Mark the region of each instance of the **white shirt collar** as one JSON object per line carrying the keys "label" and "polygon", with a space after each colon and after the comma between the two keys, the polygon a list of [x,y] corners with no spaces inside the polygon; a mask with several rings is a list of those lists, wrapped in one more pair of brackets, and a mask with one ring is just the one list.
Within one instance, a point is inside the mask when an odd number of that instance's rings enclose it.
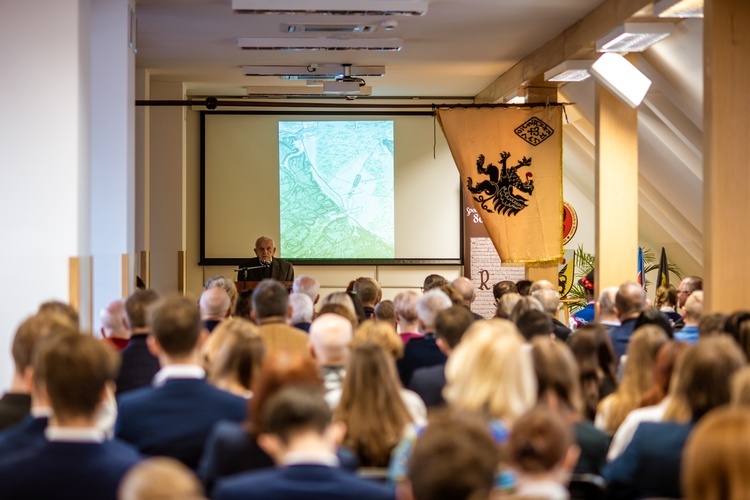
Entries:
{"label": "white shirt collar", "polygon": [[322,465],[330,467],[338,467],[340,464],[338,457],[333,453],[323,451],[319,452],[304,451],[288,452],[281,460],[281,464],[285,466],[304,464],[307,465]]}
{"label": "white shirt collar", "polygon": [[51,407],[45,406],[37,406],[30,409],[30,415],[34,418],[51,417],[53,413]]}
{"label": "white shirt collar", "polygon": [[65,442],[74,442],[97,443],[101,443],[105,441],[105,433],[97,428],[69,428],[48,426],[45,430],[45,435],[48,441]]}
{"label": "white shirt collar", "polygon": [[206,375],[205,371],[201,366],[190,364],[176,364],[166,366],[160,369],[153,378],[152,385],[155,387],[160,387],[164,385],[168,379],[203,379]]}

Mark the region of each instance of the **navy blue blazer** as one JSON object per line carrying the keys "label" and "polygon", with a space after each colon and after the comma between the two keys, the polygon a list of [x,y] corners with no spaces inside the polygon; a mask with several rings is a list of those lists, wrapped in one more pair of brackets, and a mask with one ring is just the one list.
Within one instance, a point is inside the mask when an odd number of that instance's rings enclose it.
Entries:
{"label": "navy blue blazer", "polygon": [[630,338],[632,335],[637,319],[630,319],[621,323],[621,325],[612,328],[609,333],[616,356],[617,360],[626,353]]}
{"label": "navy blue blazer", "polygon": [[447,359],[437,346],[435,335],[427,333],[422,337],[412,338],[405,346],[404,351],[404,355],[401,359],[397,360],[397,369],[403,386],[408,388],[413,373],[416,369],[446,363]]}
{"label": "navy blue blazer", "polygon": [[197,468],[204,449],[204,444],[214,424],[221,420],[241,422],[246,416],[246,401],[242,398],[216,388],[208,384],[205,379],[168,379],[163,387],[143,389],[125,394],[119,400],[118,416],[115,428],[116,437],[135,445],[142,454],[151,456],[160,455],[172,457],[181,461],[193,470]]}
{"label": "navy blue blazer", "polygon": [[115,440],[102,443],[94,443],[46,442],[40,449],[18,455],[17,459],[0,464],[0,494],[4,500],[21,499],[37,499],[116,500],[120,480],[130,468],[142,459],[132,447]]}
{"label": "navy blue blazer", "polygon": [[268,499],[273,500],[343,499],[372,500],[396,499],[394,487],[381,484],[361,478],[340,468],[321,465],[307,465],[302,464],[244,474],[220,481],[215,489],[214,500]]}
{"label": "navy blue blazer", "polygon": [[159,360],[148,351],[146,340],[148,335],[144,334],[138,334],[132,336],[129,343],[121,352],[121,368],[116,383],[116,393],[117,397],[129,391],[145,387],[149,387],[155,374],[160,370]]}
{"label": "navy blue blazer", "polygon": [[31,398],[29,394],[5,393],[0,400],[0,430],[7,429],[17,425],[29,415],[31,404]]}
{"label": "navy blue blazer", "polygon": [[29,416],[18,425],[6,430],[0,434],[0,464],[9,459],[15,459],[19,452],[24,452],[41,448],[46,442],[44,431],[47,428],[48,418],[44,417],[34,418]]}
{"label": "navy blue blazer", "polygon": [[444,406],[445,402],[442,395],[442,391],[446,383],[445,372],[445,363],[415,370],[412,376],[409,388],[420,396],[428,408],[431,407]]}
{"label": "navy blue blazer", "polygon": [[681,456],[686,440],[694,425],[669,422],[644,422],[639,425],[631,442],[620,456],[604,468],[603,476],[607,482],[611,498],[648,498],[652,497],[681,498],[680,479]]}

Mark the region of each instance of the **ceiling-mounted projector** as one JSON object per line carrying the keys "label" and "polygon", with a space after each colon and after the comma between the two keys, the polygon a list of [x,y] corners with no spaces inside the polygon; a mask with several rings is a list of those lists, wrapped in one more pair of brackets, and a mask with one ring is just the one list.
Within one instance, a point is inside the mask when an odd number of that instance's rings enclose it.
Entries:
{"label": "ceiling-mounted projector", "polygon": [[338,80],[336,81],[328,81],[323,83],[323,93],[328,94],[332,94],[355,95],[360,93],[360,89],[365,83],[358,80]]}

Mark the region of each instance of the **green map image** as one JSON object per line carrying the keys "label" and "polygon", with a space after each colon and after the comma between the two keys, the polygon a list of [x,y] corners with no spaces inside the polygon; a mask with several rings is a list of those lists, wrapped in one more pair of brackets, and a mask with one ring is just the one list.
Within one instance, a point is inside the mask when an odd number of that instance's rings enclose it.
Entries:
{"label": "green map image", "polygon": [[331,259],[394,259],[394,184],[393,121],[279,121],[280,199],[280,253],[283,258]]}

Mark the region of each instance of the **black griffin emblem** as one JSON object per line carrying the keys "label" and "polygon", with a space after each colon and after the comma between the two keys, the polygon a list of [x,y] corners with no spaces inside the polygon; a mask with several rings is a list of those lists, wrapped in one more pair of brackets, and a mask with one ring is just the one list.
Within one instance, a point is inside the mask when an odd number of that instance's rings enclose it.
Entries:
{"label": "black griffin emblem", "polygon": [[477,196],[473,197],[475,201],[479,202],[484,210],[493,214],[492,209],[485,204],[492,201],[494,209],[498,214],[515,215],[522,210],[527,207],[527,199],[517,193],[521,192],[529,195],[533,194],[534,186],[531,172],[526,172],[526,182],[522,181],[517,172],[520,167],[531,166],[532,159],[524,156],[514,167],[507,168],[507,160],[511,155],[507,152],[502,152],[500,162],[503,168],[498,171],[498,167],[491,163],[484,168],[485,159],[484,155],[479,155],[476,164],[478,173],[488,175],[489,179],[483,180],[474,187],[472,178],[468,176],[467,185],[469,191]]}

